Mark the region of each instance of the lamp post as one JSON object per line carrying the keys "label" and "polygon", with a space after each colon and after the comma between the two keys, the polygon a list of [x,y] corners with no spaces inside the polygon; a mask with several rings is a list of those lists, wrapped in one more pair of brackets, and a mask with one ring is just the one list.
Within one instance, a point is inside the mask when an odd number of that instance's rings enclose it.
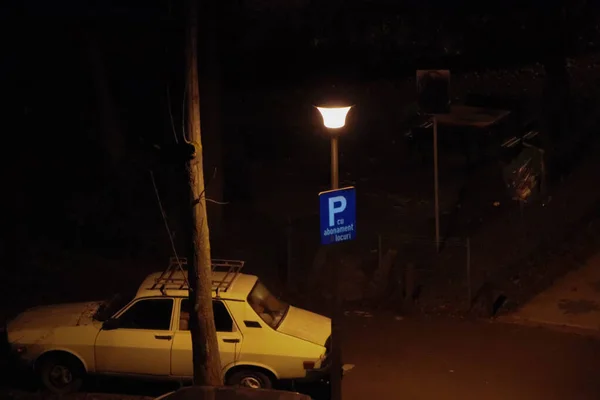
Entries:
{"label": "lamp post", "polygon": [[[341,400],[342,394],[341,382],[342,376],[342,364],[341,331],[339,324],[342,313],[342,305],[339,284],[339,267],[340,259],[337,245],[331,253],[334,258],[332,263],[333,269],[334,283],[332,311],[331,326],[331,365],[330,378],[331,400]],[[317,107],[323,118],[324,125],[328,130],[330,134],[331,152],[331,190],[339,189],[339,160],[338,139],[340,131],[345,125],[346,117],[352,106],[347,106],[343,107]]]}
{"label": "lamp post", "polygon": [[339,189],[339,161],[338,138],[339,130],[345,126],[346,117],[352,106],[347,106],[345,107],[317,107],[323,118],[324,126],[328,129],[331,134],[330,143],[331,141],[331,189]]}

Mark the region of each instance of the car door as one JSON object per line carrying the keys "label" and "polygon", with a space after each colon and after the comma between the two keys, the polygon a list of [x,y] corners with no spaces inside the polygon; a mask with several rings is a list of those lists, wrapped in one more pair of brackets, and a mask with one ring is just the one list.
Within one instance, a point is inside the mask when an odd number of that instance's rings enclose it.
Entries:
{"label": "car door", "polygon": [[[189,327],[189,315],[190,311],[188,299],[182,298],[179,303],[178,320],[175,328],[173,344],[171,355],[171,375],[181,377],[190,377],[193,375],[192,352],[192,342]],[[213,308],[217,337],[221,361],[221,365],[224,369],[238,359],[242,344],[242,336],[231,315],[225,303],[219,300],[213,300]]]}
{"label": "car door", "polygon": [[95,346],[96,372],[101,373],[112,373],[135,374],[168,376],[170,372],[170,356],[173,340],[172,318],[174,306],[174,298],[149,298],[135,301],[124,311],[117,316],[117,329],[101,330],[97,336]]}

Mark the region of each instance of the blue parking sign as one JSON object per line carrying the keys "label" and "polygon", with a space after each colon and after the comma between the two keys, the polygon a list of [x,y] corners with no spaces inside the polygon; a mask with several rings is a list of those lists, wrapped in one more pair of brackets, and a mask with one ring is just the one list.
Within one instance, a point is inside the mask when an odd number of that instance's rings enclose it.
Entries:
{"label": "blue parking sign", "polygon": [[325,245],[354,240],[356,237],[356,191],[354,187],[347,187],[345,188],[326,191],[319,193],[321,244]]}

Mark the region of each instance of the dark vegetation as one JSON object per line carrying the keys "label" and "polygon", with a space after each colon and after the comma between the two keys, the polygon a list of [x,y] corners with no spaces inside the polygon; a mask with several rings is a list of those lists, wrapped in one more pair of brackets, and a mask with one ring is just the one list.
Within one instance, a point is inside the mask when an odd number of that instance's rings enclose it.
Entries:
{"label": "dark vegetation", "polygon": [[[182,138],[182,107],[185,81],[181,10],[175,2],[155,1],[141,9],[122,1],[119,6],[33,2],[18,4],[2,15],[6,46],[2,67],[3,87],[8,103],[5,131],[4,183],[3,208],[5,213],[2,281],[15,290],[3,292],[7,299],[16,294],[26,304],[80,296],[104,296],[106,291],[132,284],[149,269],[163,268],[171,250],[148,170],[154,170],[158,187],[178,249],[184,253],[186,206],[180,185],[181,165],[156,151],[155,144],[164,149]],[[570,98],[567,59],[595,52],[599,42],[597,3],[589,1],[523,2],[452,2],[383,1],[300,0],[281,6],[269,1],[221,1],[203,10],[201,90],[209,198],[232,202],[227,206],[211,206],[215,254],[226,257],[236,252],[227,236],[239,230],[238,217],[261,224],[260,217],[250,215],[263,196],[251,183],[254,164],[282,165],[296,149],[324,147],[323,139],[307,133],[315,130],[315,118],[309,112],[319,90],[299,93],[300,88],[351,87],[380,80],[395,85],[423,67],[449,68],[455,73],[541,64],[545,72],[541,122],[544,145],[553,161],[552,177],[563,175],[564,161],[578,158],[569,135]],[[326,154],[314,157],[311,169],[320,171],[327,166]],[[79,280],[99,278],[94,288],[81,290]],[[283,93],[281,104],[266,101],[274,93]],[[395,99],[380,98],[370,101],[385,103]],[[257,242],[281,238],[251,238]],[[252,113],[263,104],[262,113]]]}

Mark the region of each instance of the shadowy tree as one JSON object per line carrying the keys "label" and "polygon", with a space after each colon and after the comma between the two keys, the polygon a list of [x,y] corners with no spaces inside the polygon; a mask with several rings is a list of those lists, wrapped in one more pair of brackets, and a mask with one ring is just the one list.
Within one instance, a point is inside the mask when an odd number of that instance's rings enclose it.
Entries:
{"label": "shadowy tree", "polygon": [[117,170],[125,151],[125,142],[122,129],[113,97],[110,89],[111,87],[108,77],[104,58],[100,44],[93,34],[89,33],[87,43],[88,56],[91,74],[96,97],[96,102],[98,117],[101,127],[101,131],[98,137],[101,144],[104,148],[107,159],[107,163],[113,170]]}

